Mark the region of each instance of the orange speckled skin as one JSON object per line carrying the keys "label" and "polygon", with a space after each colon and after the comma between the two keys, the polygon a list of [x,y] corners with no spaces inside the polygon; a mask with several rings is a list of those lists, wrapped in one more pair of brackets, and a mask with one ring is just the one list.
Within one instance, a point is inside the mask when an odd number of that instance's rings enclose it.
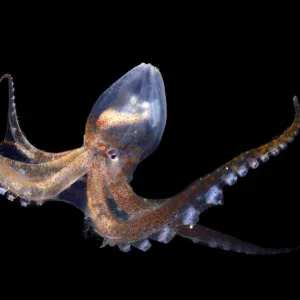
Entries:
{"label": "orange speckled skin", "polygon": [[[146,238],[167,225],[176,227],[182,225],[181,220],[176,218],[185,207],[190,204],[195,204],[196,199],[206,194],[209,188],[219,183],[229,170],[236,170],[238,167],[252,159],[257,159],[262,155],[271,152],[274,148],[278,148],[280,144],[285,144],[295,137],[297,132],[297,127],[300,122],[300,113],[298,110],[294,121],[290,128],[278,138],[262,146],[242,154],[238,156],[215,171],[202,179],[195,182],[184,191],[175,197],[166,200],[158,207],[152,208],[146,205],[141,198],[134,194],[129,184],[125,182],[121,182],[120,191],[117,182],[116,186],[109,186],[109,190],[120,207],[133,214],[138,214],[138,216],[127,222],[121,222],[117,220],[109,213],[105,203],[106,195],[106,189],[98,187],[97,193],[89,193],[88,199],[91,216],[96,231],[101,235],[109,239],[110,245],[131,243]],[[97,159],[90,170],[88,182],[89,187],[95,186],[104,178],[103,171],[106,167],[104,159]],[[99,210],[95,209],[99,203]],[[107,214],[103,214],[103,208]],[[102,192],[99,192],[100,188]]]}
{"label": "orange speckled skin", "polygon": [[[9,80],[9,107],[7,135],[0,147],[0,193],[6,195],[11,201],[16,197],[39,204],[47,200],[63,200],[82,209],[91,222],[95,231],[105,240],[103,245],[118,246],[123,251],[128,251],[131,245],[143,251],[150,247],[149,239],[167,243],[177,234],[203,244],[228,250],[256,254],[271,254],[287,252],[292,249],[267,249],[258,247],[204,227],[197,223],[199,214],[209,207],[223,202],[223,185],[233,185],[239,176],[244,177],[250,168],[255,169],[261,161],[267,161],[271,155],[276,155],[290,143],[298,133],[300,122],[300,111],[298,99],[294,97],[295,119],[291,126],[279,137],[262,146],[241,154],[211,173],[195,181],[179,194],[167,199],[145,199],[135,194],[129,183],[136,166],[156,149],[162,137],[166,121],[166,104],[163,80],[158,69],[149,64],[141,64],[128,72],[103,93],[95,104],[87,120],[83,147],[61,153],[48,153],[32,146],[21,131],[16,114],[13,81],[11,75],[5,75],[0,78],[0,83],[4,78]],[[78,201],[79,190],[84,193]]]}

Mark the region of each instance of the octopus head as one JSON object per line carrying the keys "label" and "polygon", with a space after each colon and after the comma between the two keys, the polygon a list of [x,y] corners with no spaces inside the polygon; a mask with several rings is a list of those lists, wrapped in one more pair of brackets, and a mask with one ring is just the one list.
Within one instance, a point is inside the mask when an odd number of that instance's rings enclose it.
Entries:
{"label": "octopus head", "polygon": [[124,75],[105,91],[99,98],[93,107],[86,124],[85,141],[86,146],[94,148],[103,152],[111,163],[117,162],[122,169],[126,168],[130,169],[153,152],[159,144],[162,137],[166,122],[166,100],[164,84],[161,74],[158,69],[150,64],[142,63],[131,70]]}

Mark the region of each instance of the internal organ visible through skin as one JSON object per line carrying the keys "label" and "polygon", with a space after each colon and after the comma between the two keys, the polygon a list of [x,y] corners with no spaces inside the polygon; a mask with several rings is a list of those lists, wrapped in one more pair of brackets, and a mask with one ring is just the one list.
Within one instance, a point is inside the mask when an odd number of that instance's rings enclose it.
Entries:
{"label": "internal organ visible through skin", "polygon": [[[241,252],[257,254],[271,254],[287,252],[292,249],[271,249],[261,248],[225,235],[197,224],[200,213],[211,206],[223,203],[223,185],[233,185],[239,177],[245,176],[249,169],[256,169],[260,163],[268,160],[270,156],[279,154],[297,134],[300,122],[300,112],[298,100],[294,97],[295,119],[291,126],[279,137],[262,146],[242,154],[201,179],[195,181],[179,194],[167,199],[146,199],[135,194],[129,183],[136,165],[154,151],[161,139],[166,120],[165,92],[160,71],[151,65],[141,64],[127,73],[102,94],[95,104],[87,121],[84,145],[76,149],[59,153],[49,153],[35,148],[26,138],[20,128],[16,114],[13,81],[11,75],[4,75],[0,80],[9,79],[9,107],[7,136],[0,148],[0,181],[1,185],[0,192],[10,199],[17,197],[37,203],[41,203],[46,200],[62,200],[75,205],[76,191],[81,186],[77,185],[78,181],[86,182],[86,198],[78,200],[86,203],[86,208],[82,210],[90,219],[94,229],[104,240],[103,245],[118,246],[123,251],[129,251],[131,245],[146,252],[151,245],[149,239],[167,243],[177,234],[208,246]],[[63,191],[70,191],[67,197]]]}

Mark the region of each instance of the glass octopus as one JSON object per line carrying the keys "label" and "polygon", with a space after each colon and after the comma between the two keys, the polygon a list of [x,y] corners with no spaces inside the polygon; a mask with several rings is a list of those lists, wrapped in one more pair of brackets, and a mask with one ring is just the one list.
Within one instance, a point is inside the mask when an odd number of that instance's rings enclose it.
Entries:
{"label": "glass octopus", "polygon": [[295,118],[291,126],[279,137],[262,146],[239,155],[213,172],[195,181],[178,194],[168,199],[146,199],[135,194],[130,185],[133,173],[137,165],[154,151],[160,142],[166,123],[166,99],[163,79],[159,70],[150,64],[143,63],[130,70],[105,91],[95,103],[87,119],[83,146],[77,149],[60,153],[50,153],[35,148],[27,139],[20,128],[16,114],[13,77],[8,74],[1,77],[0,82],[7,78],[9,85],[9,98],[8,125],[5,139],[0,146],[0,193],[10,200],[19,198],[23,206],[33,203],[40,204],[48,200],[66,201],[84,212],[85,216],[89,219],[94,231],[103,238],[103,245],[118,246],[121,251],[128,252],[132,246],[145,252],[151,247],[150,239],[168,244],[176,234],[189,239],[194,242],[227,250],[252,254],[276,254],[290,251],[290,248],[262,248],[205,227],[198,223],[200,213],[212,206],[224,203],[222,188],[226,185],[232,186],[238,178],[246,175],[249,168],[256,169],[260,162],[266,162],[271,155],[275,156],[291,142],[297,134],[300,126],[300,108],[298,100],[294,96]]}

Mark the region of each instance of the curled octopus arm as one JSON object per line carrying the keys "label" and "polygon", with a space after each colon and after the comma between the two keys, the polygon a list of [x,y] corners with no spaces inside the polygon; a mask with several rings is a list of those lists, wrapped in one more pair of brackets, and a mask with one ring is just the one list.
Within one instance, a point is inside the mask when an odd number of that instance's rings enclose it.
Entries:
{"label": "curled octopus arm", "polygon": [[0,144],[0,153],[5,156],[11,156],[16,159],[24,161],[29,161],[32,163],[39,163],[52,161],[56,159],[60,158],[71,152],[72,150],[59,153],[55,153],[47,152],[40,150],[33,146],[28,140],[22,131],[20,127],[16,111],[14,88],[14,84],[12,76],[9,74],[4,74],[0,79],[0,84],[3,79],[8,79],[8,89],[9,99],[8,116],[6,137],[2,144]]}
{"label": "curled octopus arm", "polygon": [[[85,183],[86,177],[80,175],[86,172],[74,170],[76,175],[70,180],[62,178],[64,173],[67,177],[71,172],[68,168],[77,167],[76,158],[87,164],[85,167],[88,169],[88,160],[84,157],[87,149],[83,147],[72,150],[59,153],[51,153],[40,150],[30,144],[21,129],[17,117],[15,105],[14,84],[12,76],[9,73],[0,77],[0,82],[6,78],[8,82],[9,104],[8,113],[7,130],[5,139],[0,145],[0,178],[0,194],[5,195],[9,200],[13,200],[18,197],[23,206],[27,206],[30,201],[38,204],[42,204],[44,200],[58,200],[67,202],[84,211],[86,203],[86,197],[84,197]],[[70,184],[79,176],[78,180],[70,186]],[[53,189],[49,187],[51,180]],[[57,191],[62,191],[60,194],[56,195]],[[65,183],[58,183],[64,181]]]}

